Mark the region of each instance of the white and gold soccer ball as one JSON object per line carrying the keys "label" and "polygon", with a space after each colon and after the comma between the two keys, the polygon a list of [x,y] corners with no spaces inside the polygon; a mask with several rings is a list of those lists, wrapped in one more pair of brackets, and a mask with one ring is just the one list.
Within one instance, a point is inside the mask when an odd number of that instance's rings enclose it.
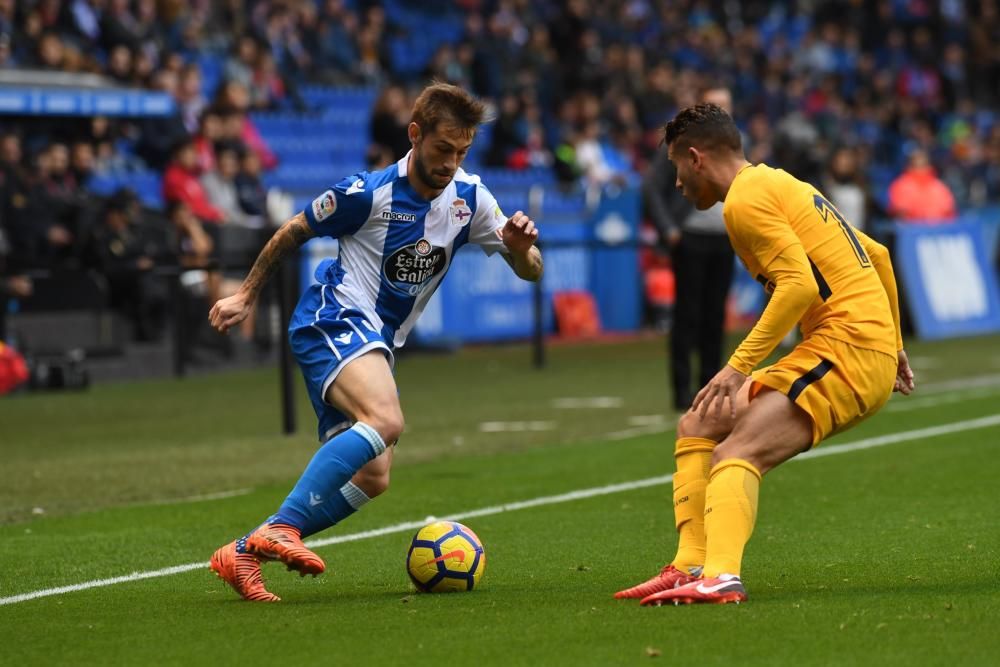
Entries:
{"label": "white and gold soccer ball", "polygon": [[474,532],[462,524],[451,521],[440,521],[423,526],[414,536],[407,557],[407,570],[411,579],[418,590],[424,592],[441,592],[470,591],[478,584],[485,570],[485,553],[481,542]]}

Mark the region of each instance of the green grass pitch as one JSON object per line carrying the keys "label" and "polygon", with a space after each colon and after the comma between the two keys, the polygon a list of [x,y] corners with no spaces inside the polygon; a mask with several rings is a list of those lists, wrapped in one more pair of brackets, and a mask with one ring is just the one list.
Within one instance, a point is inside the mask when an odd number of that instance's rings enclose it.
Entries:
{"label": "green grass pitch", "polygon": [[[411,528],[318,547],[329,568],[324,577],[302,579],[273,564],[264,567],[265,580],[284,601],[270,606],[242,602],[201,566],[216,548],[276,509],[315,448],[314,420],[299,386],[299,435],[280,437],[276,373],[273,369],[164,381],[100,386],[81,394],[18,396],[0,401],[0,665],[117,665],[328,664],[391,665],[993,665],[1000,650],[1000,522],[1000,337],[912,345],[920,389],[909,399],[895,397],[877,417],[768,475],[762,484],[760,514],[742,572],[751,599],[743,606],[646,608],[610,595],[655,573],[676,546],[669,504],[673,438],[662,340],[552,347],[548,370],[535,372],[526,347],[472,348],[453,356],[420,356],[401,359],[397,372],[408,429],[398,449],[391,491],[321,539],[334,538],[488,508],[463,520],[484,542],[489,561],[481,586],[469,594],[415,594],[403,567]],[[64,586],[188,565],[178,573],[17,601],[18,597]],[[625,485],[601,496],[590,490],[616,484]]]}

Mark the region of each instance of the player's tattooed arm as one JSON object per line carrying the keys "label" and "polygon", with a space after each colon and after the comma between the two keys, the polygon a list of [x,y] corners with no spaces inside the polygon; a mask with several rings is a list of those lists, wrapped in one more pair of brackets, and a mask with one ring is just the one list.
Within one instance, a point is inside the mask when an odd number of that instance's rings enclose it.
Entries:
{"label": "player's tattooed arm", "polygon": [[250,314],[261,289],[283,260],[287,256],[311,237],[313,233],[306,220],[304,215],[300,213],[288,221],[275,232],[258,256],[250,272],[236,294],[222,299],[215,303],[209,314],[209,319],[213,327],[222,333],[245,320]]}
{"label": "player's tattooed arm", "polygon": [[278,229],[261,251],[240,289],[254,300],[282,261],[291,253],[315,235],[305,218],[304,214],[300,212]]}

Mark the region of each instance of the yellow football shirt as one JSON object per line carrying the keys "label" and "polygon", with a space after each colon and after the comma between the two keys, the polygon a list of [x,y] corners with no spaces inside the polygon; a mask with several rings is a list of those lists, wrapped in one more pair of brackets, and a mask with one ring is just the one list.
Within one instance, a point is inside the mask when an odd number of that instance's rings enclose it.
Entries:
{"label": "yellow football shirt", "polygon": [[[762,164],[746,166],[737,173],[724,202],[723,216],[733,248],[751,274],[769,292],[774,292],[777,272],[787,276],[789,266],[799,266],[803,274],[810,270],[818,288],[818,295],[805,309],[799,320],[803,337],[819,334],[840,340],[861,348],[883,352],[894,357],[899,347],[899,337],[889,296],[876,268],[868,249],[879,246],[853,228],[824,196],[812,186],[783,171]],[[748,372],[769,354],[791,326],[782,331],[768,331],[762,320],[729,362],[743,372]]]}

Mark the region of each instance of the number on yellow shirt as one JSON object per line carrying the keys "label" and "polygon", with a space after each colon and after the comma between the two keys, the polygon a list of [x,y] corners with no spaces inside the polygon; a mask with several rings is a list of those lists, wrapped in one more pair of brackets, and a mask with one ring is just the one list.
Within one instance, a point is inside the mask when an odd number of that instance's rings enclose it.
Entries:
{"label": "number on yellow shirt", "polygon": [[872,266],[871,261],[862,245],[854,232],[853,227],[843,217],[830,202],[818,194],[814,194],[814,205],[824,222],[828,222],[829,215],[833,215],[838,222],[842,230],[848,239],[862,268],[868,268]]}

